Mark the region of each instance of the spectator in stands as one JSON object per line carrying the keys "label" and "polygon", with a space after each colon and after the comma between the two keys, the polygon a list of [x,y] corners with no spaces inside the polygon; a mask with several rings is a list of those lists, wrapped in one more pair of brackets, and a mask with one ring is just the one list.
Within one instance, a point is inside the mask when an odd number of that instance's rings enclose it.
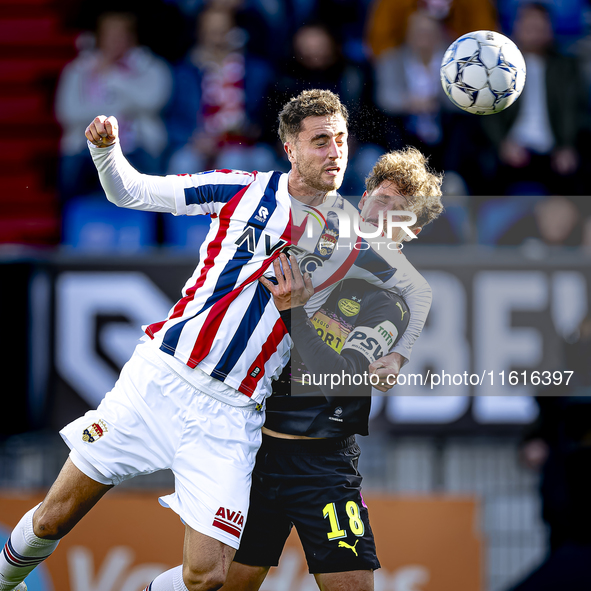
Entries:
{"label": "spectator in stands", "polygon": [[[407,145],[414,145],[429,157],[431,166],[438,170],[445,170],[447,178],[455,178],[455,187],[462,186],[466,197],[472,184],[477,161],[474,155],[477,142],[474,138],[474,116],[466,113],[454,106],[444,93],[440,80],[440,69],[442,57],[447,46],[446,35],[442,22],[425,10],[418,10],[409,16],[405,42],[398,47],[387,50],[374,60],[376,83],[376,104],[389,119],[385,129],[388,147],[401,148]],[[433,242],[457,242],[466,233],[459,227],[465,225],[463,219],[451,220],[450,216],[457,218],[460,207],[447,208],[439,227],[427,232],[426,239]],[[458,227],[456,231],[445,233],[441,232],[448,222]],[[461,198],[454,189],[455,196]]]}
{"label": "spectator in stands", "polygon": [[[550,13],[554,32],[561,47],[570,48],[588,30],[587,20],[588,0],[563,0],[544,2]],[[507,33],[511,32],[520,7],[524,0],[496,0],[496,4],[501,30]]]}
{"label": "spectator in stands", "polygon": [[424,10],[434,18],[442,22],[445,27],[448,43],[463,34],[476,30],[498,30],[494,3],[489,0],[374,0],[368,17],[366,39],[374,57],[380,57],[386,50],[400,46],[406,39],[406,30],[410,15],[418,9]]}
{"label": "spectator in stands", "polygon": [[502,184],[492,189],[503,194],[576,194],[580,192],[578,174],[580,160],[577,148],[577,141],[585,123],[586,89],[582,79],[580,65],[575,58],[558,53],[555,47],[551,20],[547,9],[543,4],[527,3],[520,8],[514,28],[513,36],[524,55],[527,68],[527,81],[522,95],[514,105],[493,117],[484,118],[482,122],[486,134],[496,149],[499,167],[493,171],[496,180],[502,179]]}
{"label": "spectator in stands", "polygon": [[584,233],[584,220],[578,204],[580,200],[561,196],[549,196],[536,203],[531,210],[509,227],[498,239],[497,244],[502,245],[516,245],[529,244],[533,241],[548,246],[564,246],[575,247],[583,245]]}
{"label": "spectator in stands", "polygon": [[165,61],[157,57],[146,47],[138,46],[135,15],[128,13],[107,12],[98,17],[95,48],[82,51],[78,57],[64,68],[58,84],[55,106],[56,116],[62,127],[60,186],[62,198],[66,200],[77,195],[88,193],[96,189],[96,172],[87,148],[84,133],[87,124],[97,113],[106,112],[116,115],[120,123],[120,131],[129,161],[146,173],[162,173],[161,157],[167,144],[167,133],[160,113],[170,96],[172,80],[169,67]]}
{"label": "spectator in stands", "polygon": [[568,374],[563,373],[562,384],[545,388],[537,398],[540,409],[539,419],[526,435],[521,453],[524,463],[531,468],[541,469],[541,489],[543,517],[549,528],[550,551],[545,561],[521,582],[513,587],[511,591],[580,591],[591,589],[591,502],[591,487],[588,475],[591,468],[591,370],[589,363],[591,356],[591,317],[587,316],[580,324],[577,331],[564,344],[564,369],[575,372],[566,385]]}
{"label": "spectator in stands", "polygon": [[443,133],[441,111],[447,107],[449,111],[453,106],[444,94],[440,80],[440,69],[442,57],[446,47],[442,25],[426,11],[418,11],[411,14],[408,20],[405,42],[401,45],[383,52],[375,61],[376,82],[376,102],[379,108],[389,115],[398,119],[403,132],[398,139],[398,143],[416,145],[421,151],[431,154],[432,159],[431,163],[437,170],[442,168],[441,159],[437,148],[442,146]]}
{"label": "spectator in stands", "polygon": [[[281,66],[276,83],[273,87],[270,102],[274,105],[281,105],[303,90],[314,88],[328,89],[339,95],[351,114],[351,122],[349,141],[349,167],[341,192],[345,195],[353,195],[360,196],[364,190],[364,179],[384,150],[378,145],[382,143],[383,124],[381,124],[380,115],[374,104],[374,86],[373,73],[369,64],[354,62],[343,55],[340,46],[331,31],[323,24],[314,22],[304,25],[297,30],[293,39],[293,55]],[[266,133],[276,135],[274,124]]]}
{"label": "spectator in stands", "polygon": [[[331,32],[345,57],[350,60],[359,63],[367,62],[369,53],[364,41],[365,27],[367,21],[368,13],[372,0],[313,0],[316,5],[314,12],[314,21],[322,23],[329,27]],[[306,22],[311,22],[309,18]]]}
{"label": "spectator in stands", "polygon": [[196,40],[184,59],[174,69],[174,86],[173,97],[167,110],[167,123],[171,140],[172,153],[168,167],[169,173],[183,173],[220,167],[248,170],[265,170],[275,168],[276,160],[273,148],[261,141],[262,122],[269,85],[273,79],[273,70],[269,64],[246,51],[244,31],[236,26],[234,11],[213,4],[200,13],[196,21]]}

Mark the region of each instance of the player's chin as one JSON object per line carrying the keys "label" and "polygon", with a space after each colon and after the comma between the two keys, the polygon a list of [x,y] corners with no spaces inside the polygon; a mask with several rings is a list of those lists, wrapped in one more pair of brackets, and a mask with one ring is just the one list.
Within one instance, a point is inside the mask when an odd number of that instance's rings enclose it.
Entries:
{"label": "player's chin", "polygon": [[342,184],[344,179],[343,175],[338,175],[333,176],[325,175],[325,183],[327,190],[331,191],[336,190],[340,188]]}

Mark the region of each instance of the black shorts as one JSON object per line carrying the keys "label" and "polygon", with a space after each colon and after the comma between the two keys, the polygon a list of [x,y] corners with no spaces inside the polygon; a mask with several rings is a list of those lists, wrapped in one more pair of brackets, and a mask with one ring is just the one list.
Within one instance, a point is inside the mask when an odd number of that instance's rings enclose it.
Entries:
{"label": "black shorts", "polygon": [[361,494],[361,476],[357,469],[360,450],[353,436],[344,439],[288,440],[263,436],[263,443],[258,453],[254,471],[249,511],[240,546],[234,560],[243,564],[255,566],[277,566],[286,540],[294,525],[301,540],[310,572],[314,574],[376,569],[380,567],[376,554],[374,538],[369,522],[368,511]]}

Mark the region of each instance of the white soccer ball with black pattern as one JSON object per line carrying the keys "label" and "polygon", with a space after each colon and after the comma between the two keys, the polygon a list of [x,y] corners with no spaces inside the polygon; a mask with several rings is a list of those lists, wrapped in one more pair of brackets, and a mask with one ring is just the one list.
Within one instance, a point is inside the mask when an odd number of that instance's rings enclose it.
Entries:
{"label": "white soccer ball with black pattern", "polygon": [[522,55],[515,43],[505,36],[493,31],[477,31],[463,35],[453,42],[444,54],[440,72],[441,80],[445,93],[456,106],[473,114],[484,115],[497,113],[514,103],[523,90],[526,76],[526,66]]}

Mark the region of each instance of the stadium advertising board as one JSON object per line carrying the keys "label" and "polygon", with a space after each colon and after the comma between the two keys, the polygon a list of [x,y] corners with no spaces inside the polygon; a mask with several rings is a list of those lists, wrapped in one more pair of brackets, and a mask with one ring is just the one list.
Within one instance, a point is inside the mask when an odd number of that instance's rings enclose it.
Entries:
{"label": "stadium advertising board", "polygon": [[[591,272],[586,259],[569,253],[536,260],[523,258],[517,251],[479,251],[472,249],[421,248],[411,245],[405,253],[431,284],[434,302],[422,335],[415,345],[411,362],[404,369],[398,385],[386,396],[375,396],[373,407],[373,429],[394,427],[397,432],[491,432],[531,423],[538,409],[532,397],[544,382],[569,379],[561,364],[561,343],[565,335],[573,332],[587,312]],[[118,373],[141,337],[141,326],[164,318],[179,295],[185,277],[195,264],[192,257],[156,256],[113,259],[58,257],[35,265],[29,279],[30,315],[30,361],[29,394],[39,415],[44,398],[50,411],[40,417],[55,430],[97,404],[117,379]]]}
{"label": "stadium advertising board", "polygon": [[[179,563],[182,556],[183,527],[177,515],[158,506],[156,493],[147,494],[113,493],[96,506],[73,531],[60,542],[60,549],[27,579],[29,591],[87,591],[93,589],[104,591],[139,591],[161,572]],[[473,499],[461,497],[425,497],[419,498],[371,497],[365,498],[370,511],[381,567],[375,574],[375,591],[476,591],[482,587],[482,544],[478,527],[478,505]],[[271,570],[260,591],[311,591],[318,589],[313,576],[308,574],[302,549],[298,539],[292,532],[278,567]],[[41,500],[42,496],[25,498],[2,496],[0,503],[0,541],[4,544],[9,531],[29,508]],[[355,548],[335,539],[328,543],[340,544],[343,553],[355,552]]]}

